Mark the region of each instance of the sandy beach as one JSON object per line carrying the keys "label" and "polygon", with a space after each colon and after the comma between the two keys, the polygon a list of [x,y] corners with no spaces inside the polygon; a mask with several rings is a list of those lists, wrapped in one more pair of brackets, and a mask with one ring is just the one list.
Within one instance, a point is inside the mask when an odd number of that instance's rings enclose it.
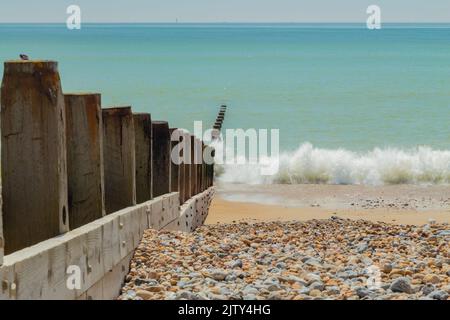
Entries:
{"label": "sandy beach", "polygon": [[313,219],[327,219],[333,216],[348,219],[362,219],[374,222],[382,222],[396,224],[425,225],[432,219],[439,223],[450,223],[450,189],[446,186],[428,186],[406,185],[382,186],[329,185],[253,185],[219,184],[217,194],[212,204],[206,224],[225,223],[232,223],[238,221],[305,221]]}

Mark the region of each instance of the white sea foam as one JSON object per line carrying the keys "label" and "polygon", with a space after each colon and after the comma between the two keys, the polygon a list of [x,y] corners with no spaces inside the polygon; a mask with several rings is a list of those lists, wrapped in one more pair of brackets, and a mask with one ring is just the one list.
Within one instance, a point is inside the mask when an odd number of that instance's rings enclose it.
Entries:
{"label": "white sea foam", "polygon": [[436,150],[429,147],[420,147],[409,149],[387,148],[377,148],[368,152],[355,152],[343,149],[325,149],[317,148],[309,143],[304,143],[294,152],[280,154],[279,172],[272,176],[264,176],[260,174],[261,167],[257,165],[228,165],[218,168],[218,175],[219,181],[231,183],[266,184],[357,184],[372,185],[395,184],[450,184],[450,150]]}

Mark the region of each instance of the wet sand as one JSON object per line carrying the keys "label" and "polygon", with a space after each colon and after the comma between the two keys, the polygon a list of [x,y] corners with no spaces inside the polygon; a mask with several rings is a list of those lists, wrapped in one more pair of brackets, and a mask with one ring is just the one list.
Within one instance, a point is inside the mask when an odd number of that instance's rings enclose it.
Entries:
{"label": "wet sand", "polygon": [[400,224],[422,225],[428,223],[430,219],[440,223],[450,223],[450,186],[422,186],[406,185],[384,186],[302,185],[223,185],[218,185],[218,192],[212,204],[206,224],[225,223],[231,223],[237,221],[290,221],[294,220],[303,221],[314,219],[328,219],[333,216],[351,219],[362,219],[374,222],[382,222]]}

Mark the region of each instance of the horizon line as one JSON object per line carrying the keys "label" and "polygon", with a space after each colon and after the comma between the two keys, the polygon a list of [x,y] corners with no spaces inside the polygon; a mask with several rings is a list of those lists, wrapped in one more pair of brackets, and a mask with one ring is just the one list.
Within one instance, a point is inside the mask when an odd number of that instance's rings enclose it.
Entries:
{"label": "horizon line", "polygon": [[[253,21],[249,22],[245,21],[235,21],[229,22],[225,21],[221,22],[219,21],[215,22],[197,21],[187,21],[183,22],[177,21],[146,22],[112,21],[103,21],[99,22],[87,21],[81,23],[86,24],[361,24],[365,25],[367,22],[355,21],[345,21],[347,22],[339,21],[334,22],[326,21],[303,22],[289,21]],[[0,25],[3,24],[66,24],[66,21],[55,21],[51,22],[35,21],[25,21],[3,22],[0,21]],[[422,22],[390,21],[386,21],[381,24],[450,24],[450,21],[432,22],[420,21]]]}

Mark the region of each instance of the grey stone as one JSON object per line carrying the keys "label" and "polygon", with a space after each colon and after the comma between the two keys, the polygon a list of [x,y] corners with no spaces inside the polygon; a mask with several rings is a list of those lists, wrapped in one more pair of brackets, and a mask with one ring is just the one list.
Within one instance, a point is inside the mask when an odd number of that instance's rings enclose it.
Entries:
{"label": "grey stone", "polygon": [[242,291],[243,294],[245,295],[249,295],[249,294],[253,295],[257,295],[259,293],[258,289],[257,289],[252,286],[246,286]]}
{"label": "grey stone", "polygon": [[428,297],[433,299],[436,300],[447,300],[447,299],[449,296],[450,295],[446,292],[442,290],[436,290],[429,294]]}
{"label": "grey stone", "polygon": [[182,291],[177,294],[175,299],[178,300],[206,300],[201,295],[187,291]]}
{"label": "grey stone", "polygon": [[421,290],[422,293],[427,296],[428,295],[436,290],[435,286],[432,284],[428,284],[424,286],[423,286]]}
{"label": "grey stone", "polygon": [[323,291],[325,287],[323,283],[320,281],[317,281],[313,282],[313,283],[309,285],[309,289],[312,290],[316,290]]}
{"label": "grey stone", "polygon": [[305,281],[306,279],[307,284],[310,284],[316,281],[320,281],[322,280],[320,275],[314,273],[310,273],[305,276]]}
{"label": "grey stone", "polygon": [[368,244],[366,243],[363,243],[359,244],[356,248],[356,249],[358,253],[362,253],[366,251],[368,248]]}
{"label": "grey stone", "polygon": [[282,271],[278,268],[272,268],[268,271],[275,274],[280,274],[281,272]]}
{"label": "grey stone", "polygon": [[367,297],[371,295],[372,293],[369,289],[362,287],[357,287],[355,291],[359,298],[362,298],[360,299]]}
{"label": "grey stone", "polygon": [[280,291],[282,288],[277,284],[271,284],[267,286],[267,290],[269,290],[271,292],[276,291]]}
{"label": "grey stone", "polygon": [[394,292],[398,292],[410,294],[413,293],[413,288],[412,290],[411,284],[409,278],[405,277],[400,277],[393,281],[390,287],[390,289]]}
{"label": "grey stone", "polygon": [[337,286],[329,286],[325,288],[327,294],[332,295],[339,295],[340,293],[340,288]]}
{"label": "grey stone", "polygon": [[311,258],[305,261],[306,266],[307,265],[312,266],[319,268],[323,267],[322,266],[322,265],[317,259]]}
{"label": "grey stone", "polygon": [[337,277],[345,280],[346,279],[351,279],[357,277],[358,274],[355,271],[351,270],[346,270],[348,271],[343,271],[336,274]]}
{"label": "grey stone", "polygon": [[283,298],[279,293],[275,292],[271,292],[268,297],[268,300],[282,300]]}
{"label": "grey stone", "polygon": [[441,237],[446,237],[446,236],[450,237],[450,230],[443,230],[436,234],[436,236]]}
{"label": "grey stone", "polygon": [[227,272],[220,270],[215,270],[210,273],[211,278],[212,278],[217,281],[221,281],[225,280],[228,274],[227,273]]}
{"label": "grey stone", "polygon": [[126,298],[130,300],[134,299],[135,297],[136,299],[136,292],[133,290],[128,290],[126,293]]}
{"label": "grey stone", "polygon": [[235,268],[242,268],[243,264],[242,260],[238,259],[236,260],[231,262],[230,267],[234,269]]}

